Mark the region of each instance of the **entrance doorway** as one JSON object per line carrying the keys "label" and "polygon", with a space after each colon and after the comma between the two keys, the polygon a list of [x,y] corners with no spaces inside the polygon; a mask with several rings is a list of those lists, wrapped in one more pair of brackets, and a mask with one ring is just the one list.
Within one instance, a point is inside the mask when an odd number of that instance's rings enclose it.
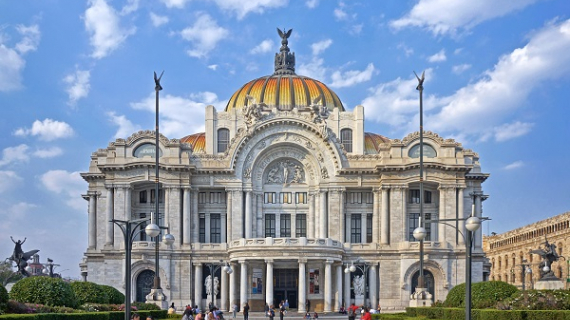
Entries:
{"label": "entrance doorway", "polygon": [[[432,301],[436,301],[436,298],[434,292],[434,278],[433,274],[429,271],[424,269],[424,282],[428,292],[432,295]],[[415,292],[417,285],[418,287],[419,271],[418,271],[413,275],[412,280],[412,284],[411,288],[412,290],[410,294]]]}
{"label": "entrance doorway", "polygon": [[275,269],[274,272],[274,306],[276,309],[281,301],[289,300],[289,307],[294,309],[298,308],[297,304],[298,296],[298,269]]}
{"label": "entrance doorway", "polygon": [[146,302],[146,296],[150,293],[152,288],[154,284],[154,277],[155,273],[151,270],[143,270],[138,276],[136,282],[136,302]]}

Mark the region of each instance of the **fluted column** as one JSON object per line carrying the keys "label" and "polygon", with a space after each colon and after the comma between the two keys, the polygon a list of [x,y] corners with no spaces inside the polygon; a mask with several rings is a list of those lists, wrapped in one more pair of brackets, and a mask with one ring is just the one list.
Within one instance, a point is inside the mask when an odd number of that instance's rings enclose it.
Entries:
{"label": "fluted column", "polygon": [[319,220],[320,232],[319,236],[322,238],[327,238],[328,236],[327,232],[328,222],[327,201],[327,191],[321,191],[320,194],[320,218]]}
{"label": "fluted column", "polygon": [[334,303],[333,311],[334,310],[339,310],[341,305],[341,300],[343,299],[342,294],[342,278],[343,272],[342,265],[340,264],[335,266],[335,270],[336,268],[335,275],[336,280],[335,282]]}
{"label": "fluted column", "polygon": [[96,249],[97,233],[97,211],[96,206],[97,198],[97,192],[93,191],[89,191],[87,195],[89,203],[88,210],[88,249]]}
{"label": "fluted column", "polygon": [[273,282],[273,260],[269,259],[265,259],[266,265],[266,278],[265,282],[266,286],[266,303],[271,306],[273,303],[274,296],[273,295],[274,291]]}
{"label": "fluted column", "polygon": [[350,304],[351,298],[351,294],[350,273],[345,273],[344,276],[344,287],[343,289],[344,299],[343,303],[347,309]]}
{"label": "fluted column", "polygon": [[325,281],[324,286],[325,284],[324,293],[324,308],[323,313],[332,312],[332,265],[333,261],[328,259],[325,263]]}
{"label": "fluted column", "polygon": [[361,243],[363,244],[367,243],[367,213],[362,213],[361,216]]}
{"label": "fluted column", "polygon": [[246,191],[245,208],[245,238],[252,238],[252,191]]}
{"label": "fluted column", "polygon": [[389,230],[390,232],[389,200],[389,188],[382,188],[382,194],[381,225],[381,244],[390,244],[390,235]]}
{"label": "fluted column", "polygon": [[257,238],[262,238],[266,236],[264,236],[263,215],[263,203],[264,199],[263,197],[263,193],[260,193],[256,195],[257,200],[256,215],[256,225],[257,223],[256,234],[255,232]]}
{"label": "fluted column", "polygon": [[[226,209],[227,229],[227,243],[230,243],[232,239],[233,241],[232,234],[232,197],[233,191],[229,190],[226,190],[226,194],[227,198],[226,203]],[[230,300],[230,306],[234,305],[233,304]]]}
{"label": "fluted column", "polygon": [[[475,216],[480,217],[482,216],[482,196],[483,194],[480,190],[478,193],[477,191],[477,195],[475,198]],[[482,247],[482,229],[484,228],[479,228],[478,230],[473,233],[474,239],[474,248],[477,249],[481,249]]]}
{"label": "fluted column", "polygon": [[304,259],[300,259],[299,262],[299,269],[298,292],[298,311],[299,313],[303,313],[307,311],[305,308],[306,296],[307,283],[306,282],[306,262],[308,262]]}
{"label": "fluted column", "polygon": [[381,191],[379,189],[375,188],[373,191],[373,225],[372,230],[373,234],[372,238],[374,243],[380,243],[380,213],[379,208]]}
{"label": "fluted column", "polygon": [[191,194],[192,199],[191,202],[191,219],[192,225],[190,229],[191,229],[191,234],[192,242],[196,243],[199,242],[199,222],[198,201],[198,190],[196,190],[192,189]]}
{"label": "fluted column", "polygon": [[203,310],[201,303],[202,305],[202,301],[203,285],[202,287],[203,281],[203,267],[201,263],[199,263],[194,265],[195,271],[194,292],[195,299],[195,304],[202,308]]}
{"label": "fluted column", "polygon": [[191,203],[190,198],[191,200],[190,192],[191,194],[190,188],[183,188],[183,245],[189,245],[191,242]]}
{"label": "fluted column", "polygon": [[[438,189],[439,191],[439,210],[438,217],[431,216],[433,220],[435,218],[442,219],[448,218],[447,217],[446,209],[447,205],[446,201],[447,201],[446,193],[448,189],[446,186],[440,185]],[[438,233],[437,238],[432,235],[431,241],[438,241],[442,243],[442,244],[446,242],[446,230],[447,226],[443,223],[439,223],[437,226]],[[432,223],[432,229],[434,226]]]}
{"label": "fluted column", "polygon": [[307,221],[308,232],[307,237],[312,239],[316,238],[315,231],[315,219],[316,221],[315,212],[315,197],[313,193],[309,193],[308,197],[309,203],[309,210],[308,214]]}
{"label": "fluted column", "polygon": [[[461,219],[465,219],[466,217],[464,205],[464,190],[461,186],[457,189],[458,193],[458,218]],[[465,240],[463,236],[464,235],[466,235],[465,223],[464,222],[460,222],[459,226],[461,233],[457,238],[458,238],[458,242],[461,246],[465,244]],[[461,220],[459,221],[463,221],[465,220]]]}
{"label": "fluted column", "polygon": [[236,293],[236,286],[237,288],[236,280],[237,274],[236,269],[237,269],[235,264],[233,264],[229,263],[233,271],[229,276],[229,302],[230,308],[238,304]]}
{"label": "fluted column", "polygon": [[227,273],[225,272],[223,266],[220,274],[221,280],[220,278],[221,285],[220,300],[221,298],[220,305],[220,310],[224,311],[229,310],[227,302],[228,302],[228,286]]}
{"label": "fluted column", "polygon": [[375,262],[370,266],[369,271],[369,279],[368,277],[369,285],[369,293],[370,305],[372,308],[376,308],[375,303],[379,302],[378,301],[377,277],[377,266]]}
{"label": "fluted column", "polygon": [[339,225],[338,229],[339,235],[338,239],[339,239],[341,243],[347,242],[345,238],[346,233],[345,232],[345,204],[344,199],[346,195],[346,191],[340,189],[339,194]]}
{"label": "fluted column", "polygon": [[114,219],[114,214],[113,210],[114,206],[113,201],[114,196],[113,193],[113,186],[107,186],[106,199],[107,203],[106,204],[106,239],[105,246],[113,246],[114,242],[113,232],[114,224],[111,220]]}
{"label": "fluted column", "polygon": [[240,307],[241,311],[243,311],[243,307],[247,301],[247,291],[249,283],[248,282],[247,274],[248,272],[247,263],[244,259],[239,261],[240,265]]}

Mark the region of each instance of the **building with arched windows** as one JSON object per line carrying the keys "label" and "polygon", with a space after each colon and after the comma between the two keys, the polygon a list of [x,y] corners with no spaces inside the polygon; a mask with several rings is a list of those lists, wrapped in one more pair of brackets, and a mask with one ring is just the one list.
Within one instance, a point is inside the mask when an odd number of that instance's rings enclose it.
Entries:
{"label": "building with arched windows", "polygon": [[570,211],[562,214],[519,228],[500,234],[493,234],[489,236],[484,236],[483,240],[485,253],[491,265],[490,269],[489,280],[503,281],[522,288],[524,282],[525,289],[531,289],[540,278],[540,271],[541,257],[529,251],[544,248],[545,241],[555,245],[558,256],[566,257],[553,263],[551,267],[552,272],[566,284],[570,279],[570,263],[568,251],[570,244]]}
{"label": "building with arched windows", "polygon": [[[321,81],[295,74],[295,56],[290,51],[285,37],[275,59],[275,73],[247,82],[233,94],[224,110],[206,106],[205,132],[191,133],[184,137],[159,137],[160,193],[155,195],[155,133],[151,131],[136,132],[126,139],[118,139],[92,154],[89,170],[81,175],[89,185],[85,197],[89,202],[89,242],[81,268],[88,280],[130,290],[134,298],[141,299],[149,292],[154,274],[154,243],[141,232],[132,244],[132,287],[124,288],[124,244],[121,232],[109,221],[148,218],[157,200],[160,205],[160,224],[169,226],[176,239],[173,245],[160,244],[160,275],[165,296],[177,305],[208,305],[205,284],[211,263],[228,262],[234,273],[216,272],[216,304],[225,310],[248,301],[253,310],[262,310],[265,303],[276,304],[288,298],[290,306],[304,312],[308,300],[312,310],[330,312],[361,299],[373,307],[379,303],[385,310],[408,307],[416,285],[419,271],[419,243],[411,236],[419,217],[419,132],[411,133],[403,138],[393,139],[365,130],[365,105],[347,110],[338,96]],[[481,169],[478,155],[452,139],[446,139],[432,132],[424,132],[424,211],[426,215],[425,268],[428,289],[436,300],[443,300],[451,288],[465,280],[465,244],[462,235],[452,226],[435,223],[436,219],[465,219],[472,211],[481,216],[482,183],[489,177]],[[484,264],[481,229],[475,233],[473,281],[483,280]],[[355,272],[344,272],[352,264]]]}

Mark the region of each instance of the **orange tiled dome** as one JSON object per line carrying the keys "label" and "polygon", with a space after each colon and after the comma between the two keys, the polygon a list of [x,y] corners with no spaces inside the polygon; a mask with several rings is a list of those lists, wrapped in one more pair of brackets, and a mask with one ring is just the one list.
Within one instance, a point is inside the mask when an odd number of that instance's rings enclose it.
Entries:
{"label": "orange tiled dome", "polygon": [[192,152],[195,153],[201,152],[205,151],[205,147],[206,141],[204,132],[200,132],[202,133],[198,133],[186,136],[180,139],[181,142],[184,143],[190,144],[192,147]]}
{"label": "orange tiled dome", "polygon": [[365,132],[365,153],[368,154],[377,154],[379,151],[379,145],[390,141],[390,139],[381,135],[373,133]]}

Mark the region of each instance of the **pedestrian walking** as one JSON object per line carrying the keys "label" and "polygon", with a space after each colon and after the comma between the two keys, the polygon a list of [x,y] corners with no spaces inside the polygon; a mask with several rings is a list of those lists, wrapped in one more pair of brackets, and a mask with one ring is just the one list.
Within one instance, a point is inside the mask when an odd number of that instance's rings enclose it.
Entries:
{"label": "pedestrian walking", "polygon": [[286,310],[285,303],[282,303],[280,306],[279,310],[279,314],[280,320],[283,320],[284,318],[284,314],[285,316]]}
{"label": "pedestrian walking", "polygon": [[246,303],[243,308],[243,310],[244,320],[248,320],[249,316],[249,310],[250,308],[248,303],[246,301]]}
{"label": "pedestrian walking", "polygon": [[306,311],[309,312],[310,312],[310,307],[311,305],[310,300],[307,299],[305,305]]}
{"label": "pedestrian walking", "polygon": [[348,312],[348,319],[351,320],[355,320],[356,316],[356,311],[357,313],[358,308],[353,302],[350,307],[349,305]]}
{"label": "pedestrian walking", "polygon": [[268,312],[269,316],[269,320],[274,320],[275,313],[273,305],[271,305]]}
{"label": "pedestrian walking", "polygon": [[266,303],[264,307],[264,311],[265,317],[268,317],[269,315],[269,309],[270,309],[268,304]]}

